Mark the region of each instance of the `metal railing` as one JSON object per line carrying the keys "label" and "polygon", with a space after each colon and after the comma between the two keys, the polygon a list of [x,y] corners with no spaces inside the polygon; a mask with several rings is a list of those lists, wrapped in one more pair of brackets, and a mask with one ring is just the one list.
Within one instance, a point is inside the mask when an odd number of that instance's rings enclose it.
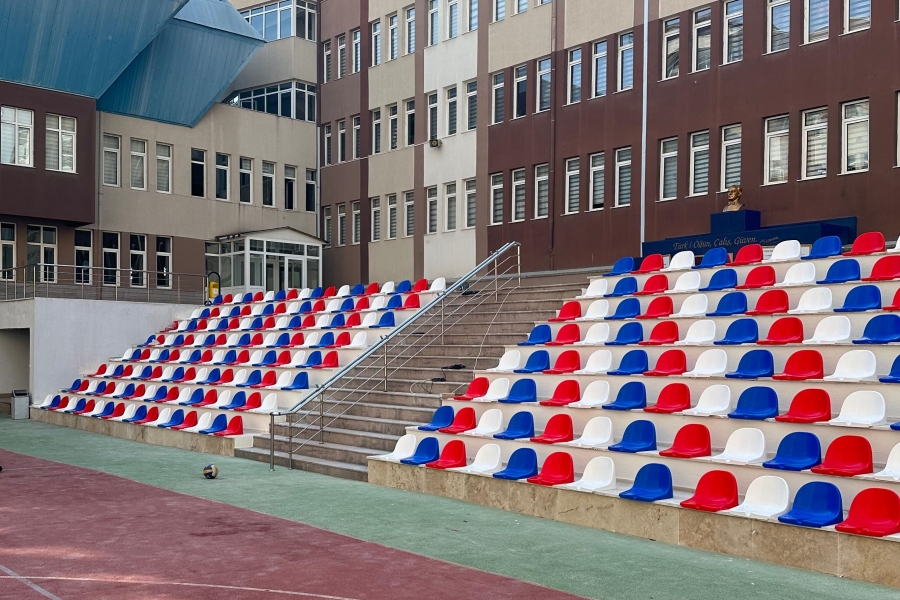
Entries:
{"label": "metal railing", "polygon": [[3,288],[5,301],[42,297],[142,302],[203,304],[207,300],[208,280],[206,275],[127,269],[37,263],[8,269],[0,269],[0,284]]}
{"label": "metal railing", "polygon": [[[270,470],[274,470],[276,450],[276,417],[285,416],[286,420],[280,425],[288,427],[288,467],[292,469],[294,454],[302,447],[318,438],[319,444],[324,443],[325,429],[372,392],[387,391],[389,378],[435,342],[444,343],[444,334],[454,323],[447,327],[447,321],[453,318],[457,322],[491,299],[499,304],[501,292],[507,293],[520,286],[521,278],[521,252],[519,242],[509,242],[420,308],[417,312],[355,358],[290,408],[270,414]],[[373,373],[363,378],[352,388],[337,385],[359,368],[370,369]],[[300,412],[318,400],[317,411]],[[297,424],[298,415],[311,420]],[[338,400],[331,400],[338,392],[343,396]],[[347,400],[355,393],[359,396],[351,401]],[[325,406],[329,401],[334,405],[326,410]],[[294,439],[307,434],[299,443]],[[516,250],[515,254],[506,256],[512,249]]]}

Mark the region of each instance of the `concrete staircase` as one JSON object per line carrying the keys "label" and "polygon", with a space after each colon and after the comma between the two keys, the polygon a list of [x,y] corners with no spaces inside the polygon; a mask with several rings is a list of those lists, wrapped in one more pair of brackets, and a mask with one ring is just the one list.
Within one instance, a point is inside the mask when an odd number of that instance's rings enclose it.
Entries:
{"label": "concrete staircase", "polygon": [[[522,341],[537,321],[544,321],[553,316],[565,299],[578,295],[586,284],[583,276],[580,283],[557,283],[552,280],[531,284],[524,278],[521,287],[500,289],[499,301],[495,301],[492,288],[470,296],[457,294],[445,301],[444,314],[449,315],[458,307],[460,315],[445,316],[443,342],[435,325],[440,309],[431,309],[436,315],[424,315],[411,327],[413,334],[397,346],[389,345],[387,353],[390,377],[383,381],[384,356],[380,354],[348,373],[329,394],[322,405],[316,400],[310,403],[309,409],[295,415],[292,468],[363,481],[367,479],[366,456],[391,452],[398,438],[406,433],[405,427],[429,422],[433,413],[440,405],[440,395],[464,390],[473,377],[473,370],[494,367],[506,345]],[[287,467],[290,447],[288,424],[275,424],[275,462]],[[267,462],[270,457],[270,436],[257,436],[251,448],[235,450],[236,456]],[[319,436],[319,410],[324,411],[327,426]],[[465,365],[460,369],[441,369],[456,364]],[[302,432],[301,423],[314,425]]]}

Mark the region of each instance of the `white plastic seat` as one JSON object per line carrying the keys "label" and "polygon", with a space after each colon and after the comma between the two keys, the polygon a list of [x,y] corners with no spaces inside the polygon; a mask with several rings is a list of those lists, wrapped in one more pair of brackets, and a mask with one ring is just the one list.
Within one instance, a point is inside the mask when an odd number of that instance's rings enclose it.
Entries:
{"label": "white plastic seat", "polygon": [[280,316],[276,321],[275,328],[279,330],[287,329],[290,321],[288,316]]}
{"label": "white plastic seat", "polygon": [[672,315],[672,317],[698,317],[705,316],[708,309],[708,297],[704,294],[695,294],[686,298],[682,304],[680,310]]}
{"label": "white plastic seat", "polygon": [[572,490],[586,492],[593,492],[612,489],[616,488],[616,476],[614,463],[612,459],[606,456],[600,456],[592,458],[585,467],[584,472],[581,478],[573,483],[561,485],[556,487]]}
{"label": "white plastic seat", "polygon": [[692,292],[698,291],[701,283],[701,275],[699,271],[689,271],[680,275],[672,288],[665,292],[669,294]]}
{"label": "white plastic seat", "polygon": [[368,328],[378,323],[378,317],[377,313],[373,312],[368,312],[363,318],[361,322],[360,327]]}
{"label": "white plastic seat", "polygon": [[261,345],[263,347],[273,346],[276,344],[278,337],[277,333],[272,332],[267,334],[264,339]]}
{"label": "white plastic seat", "polygon": [[872,475],[872,478],[882,479],[892,481],[900,481],[900,443],[899,443],[893,447],[889,455],[884,469]]}
{"label": "white plastic seat", "polygon": [[224,360],[226,352],[225,350],[218,350],[213,354],[212,361],[213,364],[218,363]]}
{"label": "white plastic seat", "polygon": [[186,321],[180,321],[178,326],[177,331],[181,332],[186,330],[189,324],[189,321],[185,320]]}
{"label": "white plastic seat", "polygon": [[158,349],[154,349],[156,350],[152,350],[148,358],[148,362],[152,362],[158,360],[162,350]]}
{"label": "white plastic seat", "polygon": [[368,346],[367,341],[367,333],[363,331],[354,334],[350,344],[344,348],[347,349],[357,349],[364,348]]}
{"label": "white plastic seat", "polygon": [[798,240],[786,240],[777,244],[773,250],[772,255],[767,259],[762,262],[769,263],[791,261],[800,259],[801,251],[801,246]]}
{"label": "white plastic seat", "polygon": [[788,311],[789,314],[812,314],[831,310],[832,306],[832,293],[829,287],[817,286],[810,289],[804,292],[799,301],[797,308]]}
{"label": "white plastic seat", "polygon": [[704,416],[725,415],[731,411],[731,390],[728,385],[719,384],[710,386],[703,390],[696,406],[685,410],[680,414],[696,416]]}
{"label": "white plastic seat", "polygon": [[492,444],[486,444],[479,449],[472,464],[466,467],[460,467],[447,470],[471,474],[486,475],[491,474],[499,469],[501,465],[501,450],[498,444],[490,443]]}
{"label": "white plastic seat", "polygon": [[236,347],[240,340],[241,334],[235,333],[231,333],[227,338],[225,345],[229,347]]}
{"label": "white plastic seat", "polygon": [[300,307],[300,303],[297,301],[293,301],[287,306],[286,313],[289,315],[294,315],[299,314]]}
{"label": "white plastic seat", "polygon": [[871,378],[875,375],[877,367],[877,363],[875,355],[870,350],[852,350],[841,356],[837,363],[834,374],[825,376],[823,380],[832,381],[858,381]]}
{"label": "white plastic seat", "polygon": [[272,302],[274,299],[275,295],[275,291],[268,291],[264,296],[263,301],[266,302]]}
{"label": "white plastic seat", "polygon": [[599,407],[609,402],[610,387],[608,381],[604,380],[595,380],[588,384],[582,393],[582,397],[579,401],[567,405],[567,408],[594,408]]}
{"label": "white plastic seat", "polygon": [[361,312],[367,312],[376,311],[380,309],[385,307],[386,301],[385,296],[378,296],[373,298],[370,304],[369,308],[361,310]]}
{"label": "white plastic seat", "polygon": [[508,395],[510,384],[509,379],[505,378],[498,378],[490,383],[488,390],[484,396],[471,400],[475,402],[492,402],[504,398]]}
{"label": "white plastic seat", "polygon": [[42,408],[50,406],[54,397],[54,395],[52,394],[48,394],[45,398],[45,400],[40,404],[39,404],[32,405],[38,408]]}
{"label": "white plastic seat", "polygon": [[262,315],[265,305],[263,304],[257,304],[252,308],[251,312],[251,316],[258,316]]}
{"label": "white plastic seat", "polygon": [[338,290],[336,294],[336,297],[340,298],[344,297],[349,296],[350,292],[350,286],[346,284],[341,286]]}
{"label": "white plastic seat", "polygon": [[863,427],[869,427],[885,424],[885,399],[881,393],[871,390],[852,392],[844,401],[838,416],[827,423],[831,425]]}
{"label": "white plastic seat", "polygon": [[577,321],[586,321],[601,320],[609,314],[609,301],[601,299],[600,300],[596,300],[589,305],[588,309],[584,315],[575,319]]}
{"label": "white plastic seat", "polygon": [[763,432],[755,428],[741,428],[731,433],[722,453],[711,458],[712,462],[720,462],[728,464],[747,464],[759,461],[766,457],[765,440]]}
{"label": "white plastic seat", "polygon": [[572,441],[560,444],[569,446],[585,448],[593,448],[608,445],[612,437],[612,421],[607,417],[594,417],[586,424],[582,435],[578,438]]}
{"label": "white plastic seat", "polygon": [[584,369],[575,370],[574,374],[584,374],[593,375],[606,373],[611,367],[612,357],[610,350],[597,350],[590,355]]}
{"label": "white plastic seat", "polygon": [[154,397],[156,392],[157,386],[155,385],[150,385],[145,388],[145,394],[139,398],[134,398],[137,400],[148,400]]}
{"label": "white plastic seat", "polygon": [[671,259],[668,267],[662,269],[662,272],[668,272],[685,270],[690,269],[695,265],[695,254],[691,251],[687,250],[676,253]]}
{"label": "white plastic seat", "polygon": [[789,507],[789,487],[785,480],[777,476],[762,476],[753,480],[748,487],[743,502],[733,509],[723,511],[724,514],[730,514],[747,518],[762,519],[773,518],[785,513]]}
{"label": "white plastic seat", "polygon": [[609,339],[610,329],[608,323],[596,323],[590,327],[584,339],[573,344],[577,346],[596,345],[604,344]]}
{"label": "white plastic seat", "polygon": [[103,413],[103,412],[106,407],[107,402],[103,400],[97,400],[95,404],[95,408],[91,411],[85,414],[84,416],[92,417]]}
{"label": "white plastic seat", "polygon": [[191,320],[199,318],[202,313],[203,308],[199,308],[192,311],[192,312],[189,318]]}
{"label": "white plastic seat", "polygon": [[605,296],[608,289],[608,281],[602,277],[591,281],[587,289],[584,294],[576,297],[580,299],[599,298]]}
{"label": "white plastic seat", "polygon": [[283,371],[279,376],[276,381],[276,383],[270,386],[267,386],[268,389],[279,389],[286,386],[290,385],[292,381],[294,374],[289,371]]}
{"label": "white plastic seat", "polygon": [[290,362],[287,366],[290,368],[297,368],[301,365],[306,361],[306,352],[301,350],[294,353]]}
{"label": "white plastic seat", "polygon": [[191,347],[199,347],[203,345],[206,339],[206,336],[200,335],[196,336],[195,335],[195,340],[193,344],[190,344]]}
{"label": "white plastic seat", "polygon": [[167,407],[163,407],[158,414],[158,418],[152,421],[142,424],[147,426],[154,427],[167,422],[171,419],[172,409]]}
{"label": "white plastic seat", "polygon": [[900,238],[898,238],[897,242],[896,242],[894,247],[887,250],[888,253],[896,253],[900,252]]}
{"label": "white plastic seat", "polygon": [[277,395],[274,393],[270,393],[264,398],[260,407],[252,409],[248,412],[263,413],[269,413],[273,412],[277,410]]}
{"label": "white plastic seat", "polygon": [[503,416],[501,409],[489,409],[483,413],[479,420],[476,428],[463,432],[461,434],[479,437],[488,437],[501,431]]}
{"label": "white plastic seat", "polygon": [[117,385],[116,383],[114,390],[112,394],[108,394],[106,395],[117,396],[123,394],[126,384],[124,383],[118,383]]}
{"label": "white plastic seat", "polygon": [[811,262],[799,262],[788,269],[783,280],[775,284],[776,287],[784,287],[804,285],[811,285],[815,283],[816,279],[816,270],[815,265]]}
{"label": "white plastic seat", "polygon": [[245,383],[248,378],[248,371],[245,369],[239,369],[235,375],[233,380],[229,383],[224,385],[236,386],[240,384]]}
{"label": "white plastic seat", "polygon": [[342,303],[341,299],[336,297],[328,301],[324,312],[332,312],[339,311]]}
{"label": "white plastic seat", "polygon": [[710,349],[705,351],[699,356],[693,369],[683,374],[684,377],[707,377],[723,375],[726,371],[728,358],[726,352],[721,349]]}
{"label": "white plastic seat", "polygon": [[415,453],[416,443],[416,436],[412,434],[405,434],[399,438],[395,444],[393,452],[383,455],[377,455],[369,457],[379,460],[391,462],[398,462],[403,459],[411,457]]}
{"label": "white plastic seat", "polygon": [[184,387],[179,390],[179,394],[175,401],[170,401],[174,404],[179,404],[183,402],[187,402],[190,398],[192,394],[193,390],[188,387]]}
{"label": "white plastic seat", "polygon": [[322,329],[328,326],[331,320],[330,316],[326,314],[323,314],[318,317],[315,324],[315,328]]}
{"label": "white plastic seat", "polygon": [[129,361],[131,357],[134,353],[133,349],[129,348],[124,352],[122,356],[119,360],[124,361]]}
{"label": "white plastic seat", "polygon": [[319,340],[319,332],[313,332],[308,334],[305,338],[304,342],[300,347],[308,348],[312,346],[317,344]]}
{"label": "white plastic seat", "polygon": [[434,293],[443,293],[446,289],[446,279],[443,277],[437,277],[432,283],[428,291]]}
{"label": "white plastic seat", "polygon": [[497,366],[486,370],[489,372],[495,372],[510,373],[520,366],[521,359],[521,352],[518,350],[509,350],[501,358]]}
{"label": "white plastic seat", "polygon": [[173,377],[175,368],[174,366],[167,366],[162,372],[161,376],[157,380],[159,381],[169,379]]}
{"label": "white plastic seat", "polygon": [[208,407],[211,408],[220,408],[226,406],[231,403],[231,398],[232,394],[231,390],[224,390],[217,395],[217,401],[213,404]]}
{"label": "white plastic seat", "polygon": [[833,344],[849,342],[851,337],[851,323],[848,317],[841,315],[833,315],[825,318],[818,323],[813,336],[809,339],[803,341],[803,344]]}
{"label": "white plastic seat", "polygon": [[248,360],[244,364],[249,366],[254,365],[260,362],[264,357],[264,350],[255,350],[250,356]]}
{"label": "white plastic seat", "polygon": [[395,288],[395,281],[386,281],[382,286],[380,292],[382,294],[390,294],[394,292]]}
{"label": "white plastic seat", "polygon": [[200,381],[207,379],[209,370],[205,366],[196,371],[196,376],[190,380],[190,383],[196,383]]}
{"label": "white plastic seat", "polygon": [[676,341],[674,345],[711,345],[715,339],[716,333],[716,324],[713,320],[703,319],[695,322],[691,324],[683,340]]}
{"label": "white plastic seat", "polygon": [[246,331],[252,327],[254,319],[250,317],[240,319],[239,325],[239,329]]}
{"label": "white plastic seat", "polygon": [[117,417],[109,419],[115,421],[121,421],[134,417],[138,408],[138,404],[130,404],[127,405],[123,414]]}
{"label": "white plastic seat", "polygon": [[212,417],[213,413],[209,412],[204,412],[206,413],[201,414],[198,421],[198,425],[184,429],[183,431],[192,432],[198,432],[204,429],[209,428],[212,423]]}

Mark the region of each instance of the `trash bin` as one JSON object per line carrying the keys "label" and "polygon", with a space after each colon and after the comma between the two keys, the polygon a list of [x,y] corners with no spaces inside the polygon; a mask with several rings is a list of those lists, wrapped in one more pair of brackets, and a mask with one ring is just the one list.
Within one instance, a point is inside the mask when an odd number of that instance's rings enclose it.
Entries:
{"label": "trash bin", "polygon": [[12,394],[11,403],[11,419],[29,419],[30,415],[29,408],[31,399],[26,390],[14,390]]}

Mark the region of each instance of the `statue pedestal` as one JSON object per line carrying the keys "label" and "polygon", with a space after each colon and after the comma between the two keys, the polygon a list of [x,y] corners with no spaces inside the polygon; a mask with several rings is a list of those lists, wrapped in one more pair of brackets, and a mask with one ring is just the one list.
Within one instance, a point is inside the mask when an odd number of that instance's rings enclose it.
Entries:
{"label": "statue pedestal", "polygon": [[746,231],[752,231],[760,229],[761,215],[760,211],[748,210],[740,210],[740,211],[716,213],[710,214],[710,233],[714,235],[727,234]]}

